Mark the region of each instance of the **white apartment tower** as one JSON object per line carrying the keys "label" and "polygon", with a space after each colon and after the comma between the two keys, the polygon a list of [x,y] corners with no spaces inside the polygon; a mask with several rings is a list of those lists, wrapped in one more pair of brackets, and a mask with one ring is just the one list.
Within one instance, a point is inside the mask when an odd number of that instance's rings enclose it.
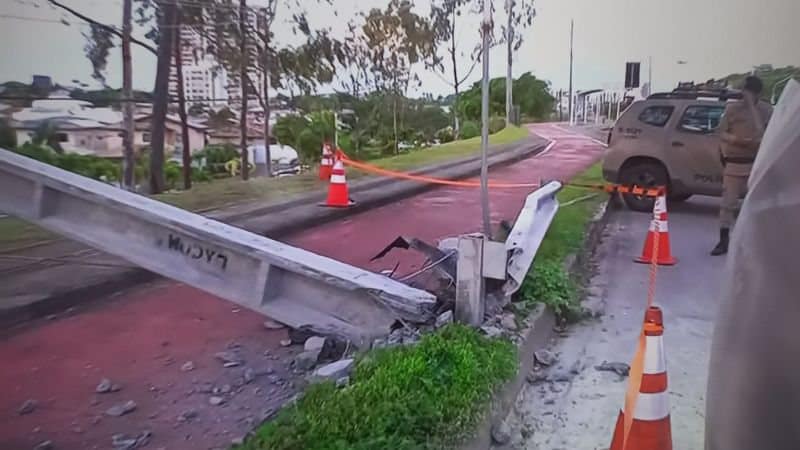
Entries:
{"label": "white apartment tower", "polygon": [[[227,103],[227,77],[225,71],[207,51],[208,45],[206,38],[189,27],[182,27],[180,31],[181,37],[181,55],[185,97],[188,105],[201,104],[209,106],[220,106]],[[170,74],[169,95],[173,98],[177,98],[177,75],[174,65]]]}

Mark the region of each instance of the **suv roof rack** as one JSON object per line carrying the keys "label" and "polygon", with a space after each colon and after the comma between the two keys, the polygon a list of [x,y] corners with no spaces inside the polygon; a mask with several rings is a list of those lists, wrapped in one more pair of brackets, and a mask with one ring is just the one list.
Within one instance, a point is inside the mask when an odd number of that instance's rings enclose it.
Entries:
{"label": "suv roof rack", "polygon": [[742,92],[725,88],[708,88],[700,86],[688,86],[682,85],[670,92],[664,93],[655,93],[647,97],[649,99],[687,99],[691,100],[701,98],[715,98],[723,101],[730,99],[742,99]]}

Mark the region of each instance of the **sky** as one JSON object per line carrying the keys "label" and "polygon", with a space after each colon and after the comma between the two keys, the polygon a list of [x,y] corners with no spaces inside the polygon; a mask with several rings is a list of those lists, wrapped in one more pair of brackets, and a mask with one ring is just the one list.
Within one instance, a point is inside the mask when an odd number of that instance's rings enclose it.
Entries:
{"label": "sky", "polygon": [[[554,90],[566,89],[569,77],[569,21],[574,20],[574,76],[576,90],[623,88],[625,61],[642,61],[642,82],[648,79],[648,61],[652,61],[653,90],[669,90],[679,81],[702,80],[750,70],[756,64],[800,65],[800,0],[536,0],[537,15],[532,26],[523,31],[524,43],[514,57],[513,72],[515,76],[528,71],[552,83]],[[55,81],[68,85],[74,79],[97,86],[91,78],[91,67],[83,53],[85,25],[50,6],[46,0],[0,0],[0,81],[15,80],[29,82],[33,74],[51,75]],[[312,26],[330,27],[342,37],[347,22],[360,12],[386,5],[387,0],[334,0],[334,6],[320,6],[313,0],[308,1],[309,19]],[[121,24],[121,0],[60,0],[66,4],[104,23]],[[155,56],[134,46],[134,87],[151,91],[155,72]],[[417,69],[422,85],[415,94],[448,95],[453,89],[441,79],[443,75]],[[479,40],[479,16],[467,16],[457,31],[460,45],[467,53]],[[107,79],[110,86],[119,87],[121,80],[121,56],[118,47],[110,54]],[[494,77],[505,75],[505,48],[495,48],[490,54],[490,75]],[[285,8],[276,19],[277,40],[292,42],[290,27],[281,21],[291,13]],[[496,10],[495,25],[504,20],[503,0],[493,0]],[[420,14],[428,14],[431,0],[415,0]],[[469,56],[462,56],[457,64],[464,70],[470,66]],[[467,85],[480,79],[479,67],[469,79]],[[258,7],[264,0],[249,0],[248,5]],[[58,21],[67,18],[68,27]],[[445,75],[452,70],[445,65]]]}

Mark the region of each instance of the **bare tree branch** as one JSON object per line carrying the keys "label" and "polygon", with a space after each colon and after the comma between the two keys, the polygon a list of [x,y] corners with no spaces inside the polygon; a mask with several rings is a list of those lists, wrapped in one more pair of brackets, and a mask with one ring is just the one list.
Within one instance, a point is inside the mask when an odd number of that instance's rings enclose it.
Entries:
{"label": "bare tree branch", "polygon": [[[48,2],[54,6],[59,8],[88,23],[99,27],[120,38],[123,38],[123,33],[115,27],[104,24],[97,21],[77,11],[72,8],[61,3],[56,0],[48,0]],[[149,44],[132,37],[131,36],[130,41],[146,49],[156,56],[157,54],[157,50]]]}

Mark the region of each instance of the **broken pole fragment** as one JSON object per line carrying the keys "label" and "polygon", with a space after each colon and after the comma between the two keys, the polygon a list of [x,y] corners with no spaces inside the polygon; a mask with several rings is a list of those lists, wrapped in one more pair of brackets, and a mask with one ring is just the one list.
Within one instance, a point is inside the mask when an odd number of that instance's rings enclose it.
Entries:
{"label": "broken pole fragment", "polygon": [[483,272],[483,252],[484,236],[477,234],[459,236],[458,243],[458,256],[455,310],[455,318],[459,322],[474,326],[480,326],[483,321],[485,305],[484,303],[485,291]]}

